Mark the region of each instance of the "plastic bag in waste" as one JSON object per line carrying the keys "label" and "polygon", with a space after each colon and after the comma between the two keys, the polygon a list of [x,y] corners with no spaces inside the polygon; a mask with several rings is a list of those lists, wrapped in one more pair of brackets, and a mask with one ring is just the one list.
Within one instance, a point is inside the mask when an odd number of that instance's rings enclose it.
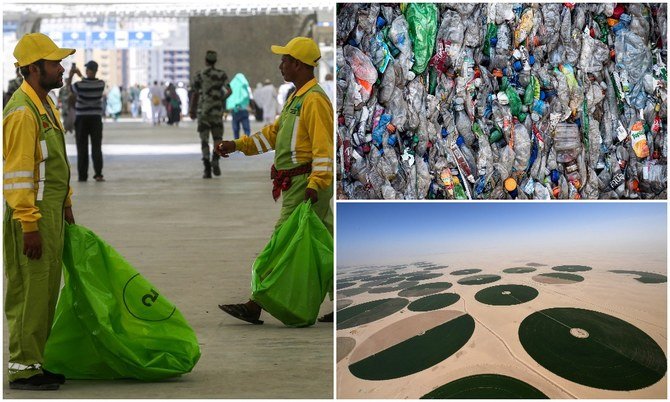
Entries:
{"label": "plastic bag in waste", "polygon": [[50,371],[60,373],[69,379],[110,379],[131,378],[150,381],[163,379],[190,372],[200,358],[200,350],[195,333],[177,308],[154,286],[143,277],[111,247],[91,231],[80,225],[67,225],[65,229],[65,242],[63,254],[64,276],[65,284],[59,298],[53,326],[46,345],[44,366]]}
{"label": "plastic bag in waste", "polygon": [[310,202],[303,202],[273,234],[269,242],[253,263],[252,274],[252,299],[259,304],[262,308],[288,326],[301,327],[312,325],[316,320],[320,306],[326,295],[333,288],[333,238],[311,207]]}

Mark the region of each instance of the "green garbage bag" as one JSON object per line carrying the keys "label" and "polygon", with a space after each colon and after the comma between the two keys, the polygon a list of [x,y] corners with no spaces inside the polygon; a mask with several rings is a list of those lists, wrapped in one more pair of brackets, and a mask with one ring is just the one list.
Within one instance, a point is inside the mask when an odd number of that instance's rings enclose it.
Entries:
{"label": "green garbage bag", "polygon": [[313,325],[318,315],[320,306],[326,295],[333,288],[333,238],[311,207],[310,202],[303,202],[273,234],[269,242],[254,262],[252,274],[252,299],[287,326],[301,327]]}
{"label": "green garbage bag", "polygon": [[46,345],[44,367],[53,372],[61,373],[71,379],[108,379],[131,378],[149,381],[178,376],[191,371],[197,362],[201,353],[195,333],[175,306],[144,278],[111,247],[91,231],[79,225],[67,225],[65,231],[65,242],[63,258],[65,284],[58,301],[53,326]]}
{"label": "green garbage bag", "polygon": [[438,26],[437,27],[438,10],[436,4],[424,3],[406,3],[402,5],[402,10],[409,26],[409,35],[412,41],[415,62],[411,70],[417,74],[422,74],[425,70],[433,54]]}

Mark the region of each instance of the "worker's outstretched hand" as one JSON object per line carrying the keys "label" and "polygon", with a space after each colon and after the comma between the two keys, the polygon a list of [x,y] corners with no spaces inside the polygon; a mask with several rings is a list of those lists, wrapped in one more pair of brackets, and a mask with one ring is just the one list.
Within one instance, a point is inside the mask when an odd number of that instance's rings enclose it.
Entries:
{"label": "worker's outstretched hand", "polygon": [[220,156],[224,157],[228,157],[228,155],[236,150],[236,146],[234,141],[222,141],[215,149],[215,150]]}
{"label": "worker's outstretched hand", "polygon": [[24,244],[23,249],[23,253],[28,259],[35,260],[40,259],[42,254],[42,246],[40,233],[38,230],[33,232],[25,232],[23,235],[23,242]]}
{"label": "worker's outstretched hand", "polygon": [[312,204],[316,203],[318,200],[318,198],[317,191],[311,188],[307,188],[305,192],[305,201],[310,200]]}

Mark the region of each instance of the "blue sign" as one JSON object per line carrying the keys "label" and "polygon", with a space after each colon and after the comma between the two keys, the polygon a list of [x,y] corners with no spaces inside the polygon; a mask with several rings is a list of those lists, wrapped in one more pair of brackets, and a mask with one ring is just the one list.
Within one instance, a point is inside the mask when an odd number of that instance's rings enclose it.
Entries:
{"label": "blue sign", "polygon": [[152,48],[152,31],[128,31],[128,48]]}
{"label": "blue sign", "polygon": [[115,31],[93,31],[91,33],[90,48],[97,49],[115,49]]}
{"label": "blue sign", "polygon": [[69,48],[79,49],[87,47],[87,36],[85,31],[67,31],[62,33],[62,47]]}

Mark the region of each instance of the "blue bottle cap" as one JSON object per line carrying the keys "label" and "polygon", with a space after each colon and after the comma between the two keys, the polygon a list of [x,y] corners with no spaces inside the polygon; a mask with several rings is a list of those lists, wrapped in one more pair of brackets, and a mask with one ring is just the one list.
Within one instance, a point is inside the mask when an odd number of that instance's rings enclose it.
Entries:
{"label": "blue bottle cap", "polygon": [[460,134],[459,133],[458,139],[457,137],[456,143],[459,147],[464,144],[464,140]]}
{"label": "blue bottle cap", "polygon": [[521,61],[518,60],[513,63],[513,67],[517,72],[522,70],[523,69],[523,65],[522,65]]}
{"label": "blue bottle cap", "polygon": [[558,183],[560,176],[560,174],[558,170],[554,169],[551,172],[551,181],[555,183]]}
{"label": "blue bottle cap", "polygon": [[386,21],[383,17],[379,16],[378,15],[376,23],[378,29],[379,28],[383,27],[386,23]]}
{"label": "blue bottle cap", "polygon": [[502,70],[504,76],[507,76],[508,75],[508,71],[507,67],[504,67]]}
{"label": "blue bottle cap", "polygon": [[540,100],[543,100],[543,102],[546,98],[546,94],[545,92],[541,90],[540,93]]}
{"label": "blue bottle cap", "polygon": [[490,38],[490,44],[493,48],[494,47],[497,45],[498,39],[497,37],[494,37]]}
{"label": "blue bottle cap", "polygon": [[535,64],[535,60],[534,55],[531,54],[529,57],[528,61],[531,66]]}
{"label": "blue bottle cap", "polygon": [[441,130],[441,132],[442,138],[446,138],[448,134],[448,132],[444,126]]}

